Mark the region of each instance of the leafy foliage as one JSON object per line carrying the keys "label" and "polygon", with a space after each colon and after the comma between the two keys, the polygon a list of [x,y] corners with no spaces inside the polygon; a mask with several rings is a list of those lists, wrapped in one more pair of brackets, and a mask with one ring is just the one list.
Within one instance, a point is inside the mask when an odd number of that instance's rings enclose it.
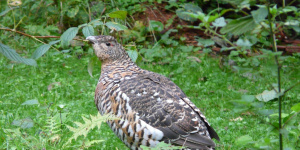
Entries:
{"label": "leafy foliage", "polygon": [[[71,143],[74,138],[76,140],[79,136],[83,135],[85,137],[87,136],[88,132],[97,126],[99,130],[100,128],[102,123],[107,121],[110,120],[116,120],[120,119],[110,114],[108,114],[101,116],[98,112],[98,114],[99,115],[95,116],[90,115],[90,120],[84,117],[82,117],[84,121],[84,123],[83,124],[79,122],[74,122],[77,126],[77,128],[72,127],[67,125],[67,128],[74,133],[63,146],[64,147]],[[89,146],[94,143],[98,143],[104,141],[102,140],[93,140],[95,141],[90,141],[88,145]]]}
{"label": "leafy foliage", "polygon": [[47,52],[53,44],[55,44],[61,41],[59,40],[55,41],[51,41],[49,44],[45,44],[37,48],[36,50],[32,55],[32,59],[37,59]]}
{"label": "leafy foliage", "polygon": [[10,47],[5,45],[1,43],[0,44],[0,53],[1,53],[9,59],[13,61],[19,62],[29,65],[35,66],[37,65],[35,60],[31,59],[27,59],[22,57],[17,53],[16,52],[15,50],[10,48]]}
{"label": "leafy foliage", "polygon": [[160,150],[164,149],[173,150],[182,149],[185,147],[179,146],[173,146],[173,145],[162,142],[161,142],[157,144],[156,147],[153,148],[145,146],[142,145],[141,148],[145,150]]}
{"label": "leafy foliage", "polygon": [[250,31],[254,29],[256,26],[255,22],[253,18],[249,16],[246,17],[237,19],[238,20],[233,20],[226,25],[225,27],[221,29],[221,33],[232,33],[234,35],[240,35]]}
{"label": "leafy foliage", "polygon": [[78,30],[78,27],[72,27],[70,28],[64,32],[60,38],[61,42],[63,48],[65,48],[69,46],[71,40],[75,37],[78,32],[79,28]]}

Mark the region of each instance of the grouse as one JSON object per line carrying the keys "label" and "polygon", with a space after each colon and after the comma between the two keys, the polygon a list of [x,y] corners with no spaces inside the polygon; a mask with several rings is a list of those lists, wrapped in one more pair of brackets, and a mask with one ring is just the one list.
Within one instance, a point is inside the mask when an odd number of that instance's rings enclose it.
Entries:
{"label": "grouse", "polygon": [[132,61],[122,45],[118,43],[114,37],[105,35],[98,36],[89,36],[86,38],[92,45],[95,53],[102,62],[101,67],[101,74],[95,92],[95,103],[97,108],[101,114],[105,114],[109,113],[117,116],[122,119],[108,121],[108,124],[117,136],[131,149],[141,149],[140,145],[154,147],[160,142],[170,143],[173,145],[183,146],[190,149],[198,149],[203,150],[214,149],[215,144],[212,138],[219,140],[218,135],[208,122],[205,117],[201,112],[187,97],[181,89],[165,76],[149,71],[141,69]]}

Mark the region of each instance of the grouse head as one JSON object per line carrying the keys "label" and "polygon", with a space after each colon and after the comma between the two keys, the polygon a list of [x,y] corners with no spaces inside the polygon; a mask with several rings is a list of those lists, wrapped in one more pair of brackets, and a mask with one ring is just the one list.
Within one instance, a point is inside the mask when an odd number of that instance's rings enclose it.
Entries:
{"label": "grouse head", "polygon": [[129,59],[128,58],[128,55],[124,49],[123,49],[122,45],[118,43],[114,37],[106,35],[101,35],[97,36],[89,36],[86,38],[92,45],[94,49],[95,53],[100,60],[104,62],[112,62],[120,60],[120,61]]}

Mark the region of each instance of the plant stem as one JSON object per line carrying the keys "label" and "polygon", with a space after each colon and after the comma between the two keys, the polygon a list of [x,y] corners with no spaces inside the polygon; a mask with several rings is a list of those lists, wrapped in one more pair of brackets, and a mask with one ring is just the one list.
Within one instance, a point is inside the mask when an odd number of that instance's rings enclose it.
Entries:
{"label": "plant stem", "polygon": [[[24,35],[25,36],[32,38],[41,43],[46,44],[48,44],[36,38],[40,36],[33,36],[19,31],[12,29],[4,28],[0,28],[0,30],[4,30],[13,32]],[[54,50],[60,51],[54,47],[51,45],[51,48],[56,49]]]}
{"label": "plant stem", "polygon": [[89,22],[91,22],[92,18],[91,20],[91,12],[90,7],[88,2],[87,0],[88,13],[89,18]]}
{"label": "plant stem", "polygon": [[299,84],[300,84],[300,81],[295,84],[291,86],[291,87],[284,91],[284,94]]}
{"label": "plant stem", "polygon": [[[271,42],[273,46],[273,51],[276,52],[277,52],[276,42],[276,38],[274,33],[273,30],[272,22],[271,18],[270,7],[270,0],[269,1],[268,5],[267,3],[268,13],[268,18],[270,29],[272,42]],[[281,100],[282,102],[282,96],[279,96],[278,99],[279,107],[278,105],[279,117],[279,140],[280,150],[283,150],[283,144],[282,137],[282,133],[280,132],[282,128],[281,113],[282,108],[281,104],[282,106]],[[278,56],[276,54],[275,59],[275,60],[277,67],[277,79],[278,89],[278,93],[281,93],[281,80],[280,71],[281,67],[278,60]]]}
{"label": "plant stem", "polygon": [[296,0],[294,0],[290,2],[287,6],[289,6],[293,4]]}
{"label": "plant stem", "polygon": [[62,118],[61,111],[60,109],[60,114],[61,126],[61,131],[63,130],[62,127],[62,123],[63,125]]}
{"label": "plant stem", "polygon": [[223,36],[219,34],[213,30],[208,28],[209,32],[213,33],[212,34],[221,38],[225,41],[230,45],[233,47],[236,47],[233,43]]}

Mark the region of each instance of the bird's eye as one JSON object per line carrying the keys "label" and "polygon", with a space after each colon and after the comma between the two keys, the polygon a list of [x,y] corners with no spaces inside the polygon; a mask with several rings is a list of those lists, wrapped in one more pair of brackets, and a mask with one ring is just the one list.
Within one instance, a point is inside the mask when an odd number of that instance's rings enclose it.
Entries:
{"label": "bird's eye", "polygon": [[111,43],[106,43],[106,46],[111,46]]}

